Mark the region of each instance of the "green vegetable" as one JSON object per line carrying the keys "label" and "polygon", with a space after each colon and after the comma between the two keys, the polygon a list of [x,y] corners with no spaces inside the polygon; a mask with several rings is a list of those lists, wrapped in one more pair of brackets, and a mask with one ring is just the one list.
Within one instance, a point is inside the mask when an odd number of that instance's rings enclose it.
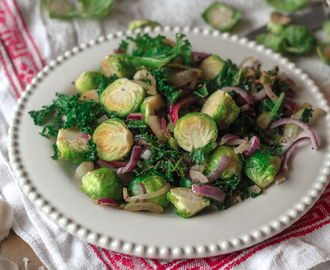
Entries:
{"label": "green vegetable", "polygon": [[285,16],[277,12],[272,12],[271,15],[270,19],[267,23],[267,30],[272,33],[276,35],[278,35],[282,34],[286,26],[291,23],[291,21],[290,17]]}
{"label": "green vegetable", "polygon": [[107,15],[109,12],[114,1],[115,0],[78,0],[78,1],[81,5],[81,16],[85,18],[101,18]]}
{"label": "green vegetable", "polygon": [[213,118],[217,125],[220,130],[227,128],[237,117],[239,114],[240,110],[232,98],[226,91],[218,90],[211,95],[206,101],[202,107],[201,112],[209,115]]}
{"label": "green vegetable", "polygon": [[319,56],[323,62],[329,65],[330,65],[330,43],[323,43],[319,45],[318,45],[316,49]]}
{"label": "green vegetable", "polygon": [[153,27],[159,26],[161,25],[157,22],[145,19],[146,20],[135,20],[130,22],[128,27],[127,30],[134,30],[139,28],[143,28],[148,26]]}
{"label": "green vegetable", "polygon": [[129,58],[126,54],[116,54],[114,55],[107,55],[102,61],[102,72],[108,77],[113,76],[114,74],[118,76],[120,78],[130,78],[134,75],[135,71],[135,69]]}
{"label": "green vegetable", "polygon": [[249,157],[246,161],[244,165],[244,170],[245,174],[261,188],[264,188],[271,184],[274,180],[274,178],[279,170],[281,165],[281,160],[278,156],[271,153],[268,153],[264,151],[256,152]]}
{"label": "green vegetable", "polygon": [[88,91],[96,89],[98,85],[98,78],[100,73],[99,72],[95,72],[91,71],[93,72],[85,72],[81,74],[75,82],[75,84],[77,91],[81,94],[83,94],[87,92]]}
{"label": "green vegetable", "polygon": [[180,179],[179,183],[179,187],[187,188],[191,189],[193,184],[192,181],[191,181],[186,177],[184,177]]}
{"label": "green vegetable", "polygon": [[313,114],[314,110],[311,108],[307,108],[305,107],[299,119],[300,120],[304,122],[305,123],[309,123],[310,118],[314,115]]}
{"label": "green vegetable", "polygon": [[266,0],[267,3],[276,9],[281,12],[287,12],[289,13],[299,9],[305,5],[308,0]]}
{"label": "green vegetable", "polygon": [[220,158],[224,155],[230,157],[230,161],[224,170],[220,175],[219,178],[222,179],[229,179],[235,174],[239,176],[241,175],[242,166],[242,162],[239,155],[235,153],[233,147],[222,145],[223,146],[219,146],[212,151],[207,157],[204,163],[206,169],[210,172],[214,170],[219,162]]}
{"label": "green vegetable", "polygon": [[116,118],[112,118],[101,123],[95,130],[93,134],[93,142],[96,143],[96,150],[99,157],[104,160],[109,161],[122,160],[129,152],[133,144],[133,135],[127,127],[122,120]]}
{"label": "green vegetable", "polygon": [[223,68],[225,64],[225,63],[219,56],[215,55],[211,55],[204,59],[198,68],[202,70],[203,74],[203,77],[206,79],[212,79],[216,77]]}
{"label": "green vegetable", "polygon": [[213,142],[217,139],[218,133],[217,127],[215,122],[208,114],[202,113],[194,112],[196,113],[190,113],[185,115],[179,119],[175,126],[174,132],[174,136],[177,141],[179,146],[185,150],[189,152],[194,148],[197,149],[201,148],[208,144],[209,142]]}
{"label": "green vegetable", "polygon": [[[128,188],[129,196],[135,196],[140,195],[139,189],[138,186],[140,182],[143,186],[145,190],[146,194],[152,193],[157,191],[164,187],[167,183],[167,182],[163,177],[156,175],[142,175],[133,179]],[[169,204],[169,202],[166,196],[166,193],[163,194],[149,199],[144,200],[147,202],[151,202],[160,205],[164,210]]]}
{"label": "green vegetable", "polygon": [[143,87],[136,83],[124,78],[118,79],[111,84],[104,90],[100,96],[100,102],[109,113],[114,113],[117,117],[121,118],[125,118],[127,116],[131,113],[138,111],[145,97],[145,91]]}
{"label": "green vegetable", "polygon": [[219,30],[223,32],[226,31],[230,30],[234,25],[236,25],[241,18],[242,16],[241,12],[234,8],[230,7],[227,5],[223,3],[216,2],[207,8],[202,15],[203,19],[214,28]]}
{"label": "green vegetable", "polygon": [[148,117],[151,116],[156,115],[156,113],[159,109],[164,107],[166,106],[161,96],[157,94],[156,95],[147,97],[144,99],[140,107],[140,110],[143,114],[144,112],[144,121],[149,127]]}
{"label": "green vegetable", "polygon": [[113,170],[106,168],[99,168],[99,169],[89,172],[82,178],[82,183],[81,188],[84,193],[91,198],[95,200],[103,198],[109,198],[114,200],[118,202],[123,200],[123,189],[124,185],[123,181],[119,178]]}
{"label": "green vegetable", "polygon": [[285,40],[284,36],[281,35],[279,36],[275,34],[269,33],[267,34],[261,34],[256,37],[256,42],[263,45],[267,48],[271,49],[275,52],[279,52],[281,53],[285,52],[284,45]]}
{"label": "green vegetable", "polygon": [[193,147],[190,153],[191,160],[199,164],[203,164],[205,159],[208,155],[217,145],[217,143],[215,142],[209,142],[209,143],[204,146],[204,147],[197,149],[196,149]]}
{"label": "green vegetable", "polygon": [[166,194],[168,199],[175,207],[176,213],[180,216],[184,218],[188,218],[193,216],[197,214],[199,212],[206,207],[210,205],[210,201],[202,196],[192,193],[191,189],[187,188],[179,187],[175,187],[177,188],[172,188]]}

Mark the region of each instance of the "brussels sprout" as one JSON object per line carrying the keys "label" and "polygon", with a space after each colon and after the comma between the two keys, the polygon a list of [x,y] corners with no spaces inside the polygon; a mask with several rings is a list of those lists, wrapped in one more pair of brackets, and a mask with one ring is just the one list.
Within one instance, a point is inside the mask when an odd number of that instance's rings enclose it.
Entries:
{"label": "brussels sprout", "polygon": [[210,115],[214,119],[217,124],[219,129],[224,129],[228,127],[238,116],[240,111],[239,107],[237,106],[231,96],[227,92],[220,90],[218,90],[211,95],[204,104],[200,112]]}
{"label": "brussels sprout", "polygon": [[256,42],[259,44],[263,45],[267,48],[271,49],[275,52],[278,52],[283,53],[284,51],[284,36],[280,35],[280,36],[270,33],[266,34],[261,34],[256,37]]}
{"label": "brussels sprout", "polygon": [[127,30],[134,30],[139,28],[143,28],[148,26],[153,27],[159,26],[161,25],[157,22],[145,19],[143,20],[135,20],[130,22]]}
{"label": "brussels sprout", "polygon": [[123,79],[118,79],[112,83],[104,90],[100,96],[100,101],[101,103],[109,113],[114,113],[117,117],[124,118],[130,114],[139,110],[140,106],[143,101],[145,97],[145,91],[143,87],[125,78],[121,78]]}
{"label": "brussels sprout", "polygon": [[261,152],[256,152],[250,156],[246,161],[244,165],[244,170],[245,174],[261,188],[265,188],[273,182],[274,178],[279,170],[281,165],[281,160],[277,155],[273,155]]}
{"label": "brussels sprout", "polygon": [[284,13],[289,12],[289,13],[294,11],[302,7],[308,0],[266,0],[267,3],[272,6],[279,11]]}
{"label": "brussels sprout", "polygon": [[210,172],[214,170],[219,162],[220,158],[224,155],[230,157],[230,161],[224,170],[220,175],[219,178],[222,179],[230,179],[236,173],[239,177],[241,174],[242,166],[242,162],[238,154],[235,154],[233,147],[222,145],[223,146],[219,146],[212,151],[207,157],[204,163],[206,169]]}
{"label": "brussels sprout", "polygon": [[101,123],[95,130],[93,136],[93,141],[97,144],[96,150],[99,157],[100,158],[107,161],[112,161],[119,160],[123,159],[130,150],[133,143],[133,135],[121,119],[112,118]]}
{"label": "brussels sprout", "polygon": [[215,122],[209,115],[202,113],[196,112],[187,114],[180,118],[176,124],[174,130],[174,136],[177,140],[179,146],[185,150],[189,152],[191,151],[193,146],[196,150],[197,149],[201,148],[207,144],[216,140],[218,135],[217,127]]}
{"label": "brussels sprout", "polygon": [[222,69],[225,64],[225,63],[219,56],[215,55],[211,55],[204,59],[198,68],[202,70],[203,74],[203,78],[208,79],[212,79],[216,77]]}
{"label": "brussels sprout", "polygon": [[97,80],[100,73],[98,72],[90,71],[92,72],[85,72],[81,74],[75,82],[75,84],[76,88],[79,93],[83,94],[88,91],[96,89],[98,85],[98,81]]}
{"label": "brussels sprout", "polygon": [[227,31],[230,29],[241,19],[242,15],[238,10],[231,7],[223,3],[214,3],[206,9],[202,15],[203,19],[209,24],[216,29],[220,30],[221,31]]}
{"label": "brussels sprout", "polygon": [[114,200],[119,201],[123,200],[123,189],[124,185],[123,180],[119,178],[113,170],[106,168],[99,168],[99,169],[89,172],[82,178],[82,183],[81,188],[84,193],[91,198],[95,200],[103,198],[109,198]]}
{"label": "brussels sprout", "polygon": [[60,156],[65,159],[73,163],[78,164],[83,162],[87,160],[87,156],[90,152],[87,143],[89,138],[81,138],[81,133],[80,129],[76,128],[69,128],[67,129],[60,129],[58,133],[56,144],[60,152]]}
{"label": "brussels sprout", "polygon": [[120,78],[126,78],[124,77],[130,78],[134,75],[135,71],[135,67],[134,66],[131,62],[129,58],[126,54],[117,54],[113,55],[107,55],[102,61],[102,72],[108,77],[109,77],[115,74]]}
{"label": "brussels sprout", "polygon": [[267,27],[268,31],[274,34],[278,35],[282,33],[287,25],[291,23],[291,18],[283,15],[277,12],[272,12],[271,17],[267,24]]}
{"label": "brussels sprout", "polygon": [[114,1],[115,0],[78,0],[79,3],[80,1],[81,7],[81,16],[85,18],[101,18],[107,15]]}
{"label": "brussels sprout", "polygon": [[317,43],[317,42],[312,32],[311,32],[304,27],[300,25],[290,25],[285,28],[285,29],[283,33],[284,37],[285,37],[284,48],[286,52],[293,54],[300,55],[304,55],[309,53],[316,47]]}
{"label": "brussels sprout", "polygon": [[175,207],[176,213],[180,216],[184,218],[188,218],[195,215],[199,212],[206,207],[210,205],[210,201],[209,200],[204,198],[203,196],[194,194],[189,188],[177,187],[175,188],[171,188],[166,194],[168,199]]}
{"label": "brussels sprout", "polygon": [[156,115],[156,111],[163,107],[167,106],[166,105],[164,101],[160,95],[158,94],[154,95],[156,96],[150,96],[144,99],[144,100],[141,105],[140,110],[143,114],[144,112],[144,121],[149,127],[148,116],[151,116]]}
{"label": "brussels sprout", "polygon": [[330,42],[328,43],[323,43],[319,45],[318,45],[316,49],[319,56],[323,62],[329,65],[330,65]]}
{"label": "brussels sprout", "polygon": [[184,177],[180,179],[179,184],[180,187],[187,188],[191,189],[191,188],[193,184],[194,183],[187,178],[188,177]]}
{"label": "brussels sprout", "polygon": [[93,101],[99,102],[99,95],[98,95],[96,90],[90,90],[88,91],[83,94],[82,94],[80,99],[86,101],[95,100]]}
{"label": "brussels sprout", "polygon": [[[157,191],[164,187],[167,183],[167,182],[163,177],[156,175],[143,175],[138,177],[137,177],[129,184],[128,191],[130,196],[135,196],[140,195],[139,187],[138,187],[140,182],[143,186],[145,190],[146,194],[152,193]],[[149,199],[144,200],[147,202],[151,202],[157,204],[163,208],[164,210],[169,204],[169,202],[166,196],[166,193],[163,194]]]}

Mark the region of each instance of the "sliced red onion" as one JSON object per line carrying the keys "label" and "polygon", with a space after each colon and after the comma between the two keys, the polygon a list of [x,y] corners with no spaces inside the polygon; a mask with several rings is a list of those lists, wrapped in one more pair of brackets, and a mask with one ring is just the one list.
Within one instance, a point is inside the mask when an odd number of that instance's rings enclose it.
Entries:
{"label": "sliced red onion", "polygon": [[257,84],[260,84],[260,82],[261,84],[260,79],[256,79],[253,81]]}
{"label": "sliced red onion", "polygon": [[270,83],[264,83],[266,84],[261,84],[263,85],[268,97],[272,100],[272,101],[277,102],[278,98],[278,96],[273,92],[271,88]]}
{"label": "sliced red onion", "polygon": [[107,205],[112,206],[119,206],[122,204],[120,203],[119,203],[113,200],[114,199],[106,198],[100,198],[100,199],[93,201],[93,203],[99,205],[103,206]]}
{"label": "sliced red onion", "polygon": [[171,79],[175,88],[178,88],[189,83],[190,82],[194,80],[195,77],[200,78],[202,75],[202,70],[194,68],[186,70],[182,71],[181,71],[175,74],[171,77]]}
{"label": "sliced red onion", "polygon": [[133,119],[141,121],[143,119],[144,115],[143,113],[132,113],[128,115],[126,120],[130,120]]}
{"label": "sliced red onion", "polygon": [[287,98],[284,98],[283,101],[283,107],[287,108],[291,113],[291,114],[295,114],[297,112],[298,108],[297,104],[291,100]]}
{"label": "sliced red onion", "polygon": [[197,171],[201,173],[204,171],[205,167],[204,165],[200,164],[194,164],[196,165],[192,166],[190,170]]}
{"label": "sliced red onion", "polygon": [[129,162],[125,167],[122,167],[118,169],[117,174],[125,174],[131,172],[136,166],[139,160],[141,155],[142,149],[140,146],[134,146],[132,152]]}
{"label": "sliced red onion", "polygon": [[207,177],[208,181],[211,182],[218,178],[219,176],[224,170],[229,163],[231,159],[230,157],[224,155],[222,156],[221,156],[219,161],[216,167]]}
{"label": "sliced red onion", "polygon": [[195,184],[193,184],[192,187],[192,191],[194,194],[201,195],[217,200],[221,203],[222,203],[225,201],[226,193],[218,188],[212,186],[206,185],[198,186]]}
{"label": "sliced red onion", "polygon": [[107,163],[106,161],[100,159],[96,161],[96,165],[100,168],[107,168],[113,170],[117,172],[118,168],[114,166]]}
{"label": "sliced red onion", "polygon": [[171,137],[172,137],[167,128],[166,124],[166,120],[163,118],[162,117],[161,123],[161,127],[164,132],[165,132],[166,136]]}
{"label": "sliced red onion", "polygon": [[247,147],[248,141],[246,138],[241,144],[234,148],[235,155],[236,154],[243,153],[243,151],[247,150]]}
{"label": "sliced red onion", "polygon": [[104,161],[107,163],[110,165],[111,165],[118,168],[121,167],[125,167],[128,163],[129,162],[121,161]]}
{"label": "sliced red onion", "polygon": [[[142,183],[139,183],[138,186],[139,195],[146,194],[146,191]],[[145,200],[141,200],[144,202],[145,202]]]}
{"label": "sliced red onion", "polygon": [[253,99],[249,94],[248,92],[239,87],[229,86],[225,87],[222,87],[221,91],[222,90],[228,92],[232,91],[232,90],[241,95],[241,97],[243,97],[248,104],[252,104],[252,105],[254,104],[254,100]]}
{"label": "sliced red onion", "polygon": [[267,94],[265,89],[264,88],[262,89],[258,92],[252,96],[253,100],[256,102],[264,99],[265,97],[266,99]]}
{"label": "sliced red onion", "polygon": [[252,155],[256,150],[258,147],[260,143],[260,140],[255,136],[254,136],[249,140],[248,145],[250,145],[250,146],[249,150],[247,150],[243,151],[243,155],[247,156],[248,157]]}
{"label": "sliced red onion", "polygon": [[318,150],[318,141],[316,135],[310,127],[305,123],[298,119],[292,118],[284,118],[282,119],[281,119],[271,123],[269,126],[270,129],[272,129],[277,127],[281,125],[292,123],[297,125],[304,129],[310,138],[312,143],[312,148],[316,150],[317,148]]}
{"label": "sliced red onion", "polygon": [[127,205],[124,209],[131,212],[136,211],[148,211],[152,212],[156,214],[161,214],[159,213],[163,212],[163,208],[157,204],[150,202],[142,202],[140,203],[134,203]]}
{"label": "sliced red onion", "polygon": [[203,53],[199,52],[193,52],[191,53],[192,57],[192,61],[196,63],[199,63],[209,56],[210,54]]}
{"label": "sliced red onion", "polygon": [[188,176],[189,180],[196,184],[201,183],[205,183],[209,182],[208,178],[205,175],[198,171],[190,170]]}
{"label": "sliced red onion", "polygon": [[143,149],[145,150],[142,150],[141,154],[141,158],[145,160],[149,160],[151,158],[152,154],[153,153],[149,150],[147,149]]}
{"label": "sliced red onion", "polygon": [[136,196],[129,197],[125,200],[128,202],[134,201],[137,200],[142,200],[149,199],[160,196],[161,195],[165,193],[172,188],[171,187],[171,186],[168,182],[164,187],[154,192],[148,193],[140,194]]}
{"label": "sliced red onion", "polygon": [[105,115],[101,116],[101,117],[97,119],[98,124],[100,124],[105,121],[109,119],[109,117]]}
{"label": "sliced red onion", "polygon": [[163,139],[163,132],[157,116],[148,116],[148,122],[154,134],[161,140]]}
{"label": "sliced red onion", "polygon": [[228,141],[223,145],[232,145],[236,146],[234,145],[239,145],[245,142],[247,140],[245,139],[233,139]]}
{"label": "sliced red onion", "polygon": [[244,105],[240,107],[240,111],[242,112],[246,111],[250,109],[250,104],[244,104]]}
{"label": "sliced red onion", "polygon": [[291,145],[285,153],[283,157],[282,163],[282,167],[283,171],[288,171],[288,161],[290,157],[294,150],[297,146],[299,144],[302,142],[306,141],[310,141],[312,140],[308,137],[301,137],[292,143]]}
{"label": "sliced red onion", "polygon": [[197,101],[198,99],[198,98],[194,96],[190,96],[180,101],[173,106],[170,112],[171,120],[174,125],[176,124],[179,119],[178,114],[179,109],[183,106],[187,104],[193,103]]}
{"label": "sliced red onion", "polygon": [[91,140],[92,140],[92,135],[88,134],[84,134],[83,132],[80,132],[79,137],[84,139]]}
{"label": "sliced red onion", "polygon": [[241,139],[240,138],[240,137],[236,135],[228,133],[228,134],[225,135],[221,138],[220,145],[223,145],[227,142],[231,140]]}

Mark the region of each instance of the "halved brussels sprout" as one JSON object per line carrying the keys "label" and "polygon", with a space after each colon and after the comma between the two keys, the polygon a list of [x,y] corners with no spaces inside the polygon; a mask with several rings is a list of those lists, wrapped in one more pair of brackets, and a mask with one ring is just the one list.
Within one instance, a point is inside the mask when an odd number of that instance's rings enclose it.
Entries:
{"label": "halved brussels sprout", "polygon": [[90,90],[88,91],[83,94],[82,94],[80,99],[86,101],[95,100],[93,101],[99,102],[99,97],[96,90]]}
{"label": "halved brussels sprout", "polygon": [[244,166],[244,170],[245,174],[261,188],[265,188],[273,182],[276,175],[280,168],[281,164],[281,159],[276,155],[267,154],[262,152],[256,152],[249,157],[246,161]]}
{"label": "halved brussels sprout", "polygon": [[219,56],[215,55],[210,55],[202,61],[202,62],[198,68],[202,70],[203,74],[202,77],[205,79],[212,79],[216,77],[222,69],[225,64],[225,63]]}
{"label": "halved brussels sprout", "polygon": [[75,82],[75,84],[76,88],[79,93],[83,94],[88,91],[96,89],[98,85],[98,81],[97,80],[100,73],[98,72],[90,71],[92,72],[85,72],[80,75]]}
{"label": "halved brussels sprout", "polygon": [[[130,196],[136,196],[140,195],[139,184],[140,183],[142,184],[146,194],[147,194],[158,191],[166,186],[167,182],[165,179],[160,176],[154,175],[144,175],[137,177],[129,184],[128,191]],[[169,201],[167,200],[166,193],[163,194],[149,199],[144,200],[147,202],[151,202],[159,205],[160,206],[164,209],[169,205]]]}
{"label": "halved brussels sprout", "polygon": [[191,151],[193,146],[196,150],[197,149],[201,148],[207,144],[216,140],[218,135],[218,130],[215,122],[209,115],[202,113],[196,112],[187,114],[180,118],[176,124],[174,130],[174,136],[177,140],[179,146],[185,150],[189,152]]}
{"label": "halved brussels sprout", "polygon": [[123,180],[119,178],[113,170],[106,168],[99,168],[99,169],[89,172],[82,178],[82,183],[81,188],[84,193],[91,198],[95,200],[103,198],[108,198],[112,199],[116,201],[123,201],[123,189],[124,185]]}
{"label": "halved brussels sprout", "polygon": [[203,196],[194,194],[189,188],[177,187],[175,188],[171,188],[166,194],[168,199],[175,207],[176,213],[180,216],[184,218],[188,218],[195,215],[199,212],[206,207],[210,205],[210,201],[209,200],[204,198]]}
{"label": "halved brussels sprout", "polygon": [[146,97],[142,103],[140,109],[141,112],[144,113],[144,121],[149,127],[148,117],[156,115],[156,111],[163,107],[167,106],[166,105],[162,97],[158,94],[154,96],[152,96]]}
{"label": "halved brussels sprout", "polygon": [[130,114],[139,110],[140,106],[143,101],[145,97],[145,91],[143,87],[125,78],[123,78],[115,81],[108,86],[102,93],[100,97],[100,101],[104,106],[106,110],[110,113],[114,113],[117,117],[124,118]]}
{"label": "halved brussels sprout", "polygon": [[81,133],[80,129],[76,128],[69,128],[67,129],[60,129],[58,133],[56,144],[60,152],[60,156],[65,159],[73,163],[78,164],[83,162],[87,160],[87,156],[90,152],[87,143],[89,138],[81,138]]}
{"label": "halved brussels sprout", "polygon": [[240,109],[235,103],[231,96],[226,91],[218,90],[211,95],[204,104],[200,112],[210,115],[214,119],[217,124],[219,129],[224,129],[228,127],[239,115]]}
{"label": "halved brussels sprout", "polygon": [[154,27],[159,26],[161,25],[157,22],[145,19],[143,20],[135,20],[130,22],[127,30],[134,30],[139,28],[143,28],[147,26]]}
{"label": "halved brussels sprout", "polygon": [[184,177],[180,179],[179,183],[179,187],[187,188],[191,189],[191,188],[193,184],[194,183],[187,178],[188,177]]}
{"label": "halved brussels sprout", "polygon": [[107,55],[102,61],[102,71],[105,75],[109,77],[115,74],[120,78],[126,78],[124,77],[130,78],[134,75],[135,71],[135,67],[134,66],[129,59],[129,57],[125,54],[117,54],[113,55]]}
{"label": "halved brussels sprout", "polygon": [[223,180],[230,179],[235,173],[239,176],[241,175],[242,165],[243,165],[241,160],[238,154],[235,154],[233,147],[222,145],[223,146],[219,146],[212,151],[207,157],[204,163],[206,169],[210,172],[214,170],[219,162],[220,158],[224,155],[230,157],[230,161],[224,170],[219,176],[220,179],[225,179]]}
{"label": "halved brussels sprout", "polygon": [[120,160],[124,158],[129,152],[133,143],[133,135],[121,119],[112,118],[101,123],[95,130],[93,136],[93,140],[97,146],[96,148],[98,156],[103,160],[110,161]]}

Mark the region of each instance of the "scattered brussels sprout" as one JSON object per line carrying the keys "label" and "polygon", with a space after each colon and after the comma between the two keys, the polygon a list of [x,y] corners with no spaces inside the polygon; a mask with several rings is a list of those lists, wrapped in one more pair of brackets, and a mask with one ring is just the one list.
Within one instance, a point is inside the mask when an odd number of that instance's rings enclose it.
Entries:
{"label": "scattered brussels sprout", "polygon": [[217,2],[213,4],[206,9],[202,15],[202,18],[209,24],[214,28],[219,30],[223,32],[226,31],[230,30],[234,25],[236,25],[241,18],[242,16],[241,12],[234,8],[230,7],[226,4]]}
{"label": "scattered brussels sprout", "polygon": [[135,20],[130,22],[127,30],[134,30],[139,28],[143,28],[148,26],[153,27],[159,26],[161,25],[157,22],[145,19],[143,20]]}
{"label": "scattered brussels sprout", "polygon": [[206,101],[202,107],[201,112],[210,115],[214,119],[220,130],[227,128],[238,116],[240,111],[239,107],[235,103],[231,96],[226,91],[218,90],[211,95]]}
{"label": "scattered brussels sprout", "polygon": [[288,25],[284,30],[283,34],[285,38],[284,47],[285,51],[292,54],[299,55],[304,55],[309,53],[317,46],[317,42],[312,32],[311,32],[304,27],[300,25]]}
{"label": "scattered brussels sprout", "polygon": [[109,12],[114,1],[115,0],[78,0],[81,4],[81,16],[85,18],[101,18],[107,15]]}
{"label": "scattered brussels sprout", "polygon": [[282,33],[287,25],[291,23],[291,18],[283,15],[277,12],[272,12],[271,15],[270,19],[267,24],[267,30],[272,33],[278,35]]}
{"label": "scattered brussels sprout", "polygon": [[121,119],[112,118],[101,123],[95,130],[93,136],[93,141],[97,144],[96,150],[98,155],[102,160],[111,161],[120,160],[124,158],[129,152],[133,143],[133,135]]}
{"label": "scattered brussels sprout", "polygon": [[266,0],[266,1],[269,5],[273,7],[277,10],[281,12],[289,12],[289,13],[299,9],[305,5],[308,0]]}
{"label": "scattered brussels sprout", "polygon": [[[139,187],[138,187],[140,182],[143,186],[146,194],[152,193],[157,191],[164,187],[167,183],[167,182],[163,177],[156,175],[143,175],[133,179],[128,188],[129,196],[135,196],[140,195]],[[163,208],[164,210],[169,204],[169,202],[166,196],[166,193],[163,194],[149,199],[144,200],[147,202],[151,202],[157,204]]]}
{"label": "scattered brussels sprout", "polygon": [[99,169],[89,172],[82,178],[82,183],[81,188],[84,193],[91,198],[95,200],[103,198],[109,198],[114,200],[118,202],[123,200],[123,190],[124,184],[122,179],[118,177],[114,171],[110,169],[106,168],[99,168]]}
{"label": "scattered brussels sprout", "polygon": [[85,72],[81,74],[75,82],[75,84],[77,91],[81,94],[83,94],[88,91],[96,89],[98,85],[98,83],[97,79],[100,73],[98,72],[91,71],[89,72]]}
{"label": "scattered brussels sprout", "polygon": [[330,43],[323,43],[319,45],[318,45],[316,49],[319,56],[323,62],[329,65],[330,65]]}
{"label": "scattered brussels sprout", "polygon": [[195,215],[199,212],[206,207],[210,205],[210,201],[209,200],[204,198],[203,196],[194,194],[189,188],[177,187],[175,188],[171,188],[166,194],[168,199],[175,207],[176,213],[180,216],[184,218],[188,218]]}
{"label": "scattered brussels sprout", "polygon": [[87,160],[87,156],[90,152],[87,143],[89,138],[81,138],[81,133],[80,129],[76,128],[69,128],[67,129],[59,129],[56,144],[60,152],[60,156],[65,159],[75,164],[79,164]]}
{"label": "scattered brussels sprout", "polygon": [[224,170],[219,176],[219,178],[224,180],[229,179],[236,173],[239,177],[241,174],[242,167],[243,165],[239,155],[235,153],[233,147],[229,146],[221,145],[223,146],[219,146],[212,151],[207,157],[204,163],[205,167],[210,172],[214,170],[219,162],[221,156],[227,156],[231,158],[230,161]]}
{"label": "scattered brussels sprout", "polygon": [[208,79],[212,79],[216,77],[222,69],[225,64],[225,63],[219,56],[215,55],[210,55],[202,61],[202,62],[198,68],[202,70],[203,74],[203,78]]}
{"label": "scattered brussels sprout", "polygon": [[99,100],[99,96],[96,90],[90,90],[81,95],[80,99],[86,101],[95,100],[93,101],[100,102]]}
{"label": "scattered brussels sprout", "polygon": [[180,179],[179,184],[180,187],[187,188],[191,189],[191,188],[193,184],[194,183],[187,178],[188,177],[184,177]]}
{"label": "scattered brussels sprout", "polygon": [[148,117],[151,116],[156,115],[156,111],[163,107],[167,106],[166,105],[162,97],[158,94],[155,94],[157,95],[147,97],[144,99],[141,105],[140,110],[143,114],[144,112],[144,121],[149,127]]}
{"label": "scattered brussels sprout", "polygon": [[274,51],[275,52],[283,53],[284,51],[284,43],[285,39],[284,36],[280,35],[281,36],[272,33],[268,33],[266,34],[261,34],[256,37],[256,42],[265,46],[265,47],[270,49]]}
{"label": "scattered brussels sprout", "polygon": [[187,114],[180,118],[176,124],[174,130],[174,136],[177,140],[179,146],[185,150],[189,152],[191,151],[193,146],[196,150],[197,149],[201,148],[207,144],[216,140],[218,135],[218,130],[215,122],[209,115],[202,113],[196,112]]}
{"label": "scattered brussels sprout", "polygon": [[134,75],[135,71],[135,67],[134,66],[131,62],[129,58],[126,54],[116,54],[114,55],[108,55],[102,60],[102,64],[101,65],[103,74],[109,77],[115,74],[120,78],[130,78]]}
{"label": "scattered brussels sprout", "polygon": [[104,90],[100,96],[100,101],[101,103],[109,113],[114,113],[117,117],[124,118],[131,113],[138,111],[145,97],[145,91],[143,87],[125,78],[121,78],[123,79],[118,79],[112,83]]}
{"label": "scattered brussels sprout", "polygon": [[281,159],[276,155],[267,154],[262,152],[256,152],[250,156],[246,161],[244,166],[244,170],[245,174],[261,188],[265,188],[273,182],[274,178],[279,170],[281,165]]}

